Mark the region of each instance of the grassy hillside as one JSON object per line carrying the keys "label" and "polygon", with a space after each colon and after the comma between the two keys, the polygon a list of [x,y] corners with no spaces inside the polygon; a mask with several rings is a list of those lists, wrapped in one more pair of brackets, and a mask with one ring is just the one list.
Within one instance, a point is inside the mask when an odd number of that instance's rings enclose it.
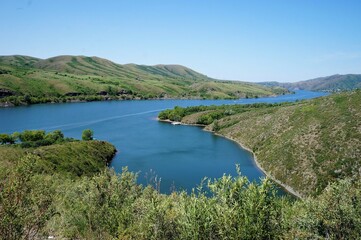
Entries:
{"label": "grassy hillside", "polygon": [[59,130],[52,131],[47,133],[43,130],[26,130],[22,132],[16,132],[12,134],[4,134],[0,133],[0,176],[6,175],[10,171],[18,164],[18,160],[28,155],[33,155],[37,157],[37,168],[36,172],[46,174],[62,173],[68,176],[74,176],[91,175],[99,172],[104,169],[112,159],[116,151],[115,147],[109,143],[102,141],[90,141],[92,138],[92,132],[87,138],[84,134],[92,131],[88,129],[83,131],[83,137],[86,141],[81,141],[71,138],[65,138],[63,133]]}
{"label": "grassy hillside", "polygon": [[130,64],[122,65],[114,63],[108,60],[96,57],[74,56],[59,56],[43,60],[25,56],[1,56],[0,61],[0,102],[8,101],[15,104],[43,102],[58,102],[74,100],[82,100],[86,101],[110,99],[136,99],[159,98],[207,98],[211,99],[224,98],[234,98],[264,96],[287,93],[286,90],[278,87],[270,88],[250,83],[243,82],[221,81],[213,79],[180,65],[160,65],[150,66]]}
{"label": "grassy hillside", "polygon": [[354,179],[361,179],[361,91],[357,91],[337,94],[326,97],[292,104],[260,104],[244,106],[199,107],[183,109],[179,108],[163,112],[158,116],[164,119],[169,118],[193,124],[195,123],[207,125],[206,129],[211,130],[235,140],[243,144],[255,153],[261,166],[271,175],[282,182],[292,187],[303,195],[316,194],[320,193],[329,183],[341,178],[350,177]]}
{"label": "grassy hillside", "polygon": [[259,84],[270,87],[276,87],[276,86],[294,90],[297,89],[315,91],[341,91],[346,90],[361,89],[361,74],[355,74],[337,75],[339,74],[330,76],[317,78],[309,80],[292,83],[267,82],[259,83]]}
{"label": "grassy hillside", "polygon": [[82,176],[84,175],[89,176],[100,172],[108,165],[115,153],[115,148],[109,143],[102,141],[76,141],[72,142],[67,142],[34,148],[22,148],[19,146],[0,146],[0,175],[6,174],[10,170],[17,164],[19,160],[29,154],[37,156],[39,158],[37,162],[37,170],[35,171],[45,174],[49,174],[60,173],[69,176]]}

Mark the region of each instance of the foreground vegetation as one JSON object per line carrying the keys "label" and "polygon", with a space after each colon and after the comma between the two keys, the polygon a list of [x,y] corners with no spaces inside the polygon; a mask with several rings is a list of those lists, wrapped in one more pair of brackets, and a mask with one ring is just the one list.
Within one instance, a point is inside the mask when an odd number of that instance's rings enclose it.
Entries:
{"label": "foreground vegetation", "polygon": [[[79,141],[74,140],[44,146],[22,148],[20,143],[12,144],[8,143],[0,147],[0,239],[43,239],[52,236],[58,239],[241,239],[357,239],[361,230],[361,182],[348,179],[338,181],[328,186],[319,196],[302,199],[290,199],[278,196],[270,180],[265,178],[261,184],[250,183],[246,178],[240,175],[236,177],[226,176],[215,180],[206,179],[190,194],[183,192],[174,192],[169,195],[160,194],[153,186],[142,186],[137,184],[137,175],[124,169],[121,174],[115,174],[113,170],[106,168],[115,151],[112,145],[99,141]],[[43,131],[27,131],[16,135],[38,136]],[[160,183],[153,182],[155,187]],[[54,133],[45,133],[46,136]]]}
{"label": "foreground vegetation", "polygon": [[345,180],[329,186],[319,197],[292,201],[277,196],[269,180],[265,179],[260,186],[249,182],[245,177],[232,178],[228,176],[212,181],[208,181],[205,185],[213,194],[208,197],[200,188],[188,196],[185,192],[162,195],[150,186],[144,188],[136,184],[136,175],[123,169],[122,174],[116,175],[113,171],[105,169],[100,173],[85,176],[69,177],[59,172],[48,174],[36,172],[39,157],[27,154],[0,183],[0,239],[33,239],[51,237],[73,239],[296,239],[357,239],[361,230],[361,195],[359,183]]}
{"label": "foreground vegetation", "polygon": [[60,56],[43,60],[36,58],[24,56],[0,56],[0,106],[6,106],[52,102],[93,101],[119,99],[152,99],[183,98],[232,99],[249,97],[266,96],[289,93],[286,89],[278,87],[267,87],[245,82],[227,81],[222,81],[210,78],[185,67],[177,65],[163,65],[149,66],[130,64],[124,65],[116,64],[108,60],[95,57],[73,56]]}
{"label": "foreground vegetation", "polygon": [[239,142],[250,149],[255,153],[260,164],[271,176],[292,187],[303,195],[318,195],[330,183],[338,179],[351,178],[355,180],[360,179],[361,159],[361,90],[357,91],[335,94],[322,98],[295,103],[222,106],[179,108],[165,111],[159,114],[159,119],[169,119],[190,124],[200,124],[205,125],[207,130],[213,131]]}

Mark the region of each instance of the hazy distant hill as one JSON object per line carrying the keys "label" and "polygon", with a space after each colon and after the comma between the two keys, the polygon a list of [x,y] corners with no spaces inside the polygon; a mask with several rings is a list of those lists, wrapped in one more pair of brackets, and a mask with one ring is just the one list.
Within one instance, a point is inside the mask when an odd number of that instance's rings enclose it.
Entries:
{"label": "hazy distant hill", "polygon": [[[54,98],[75,97],[81,100],[101,100],[99,96],[114,99],[171,98],[187,98],[228,99],[248,97],[267,96],[287,93],[288,91],[279,87],[267,87],[252,83],[233,81],[224,81],[213,79],[181,65],[159,65],[151,66],[131,64],[120,65],[108,60],[97,57],[75,56],[59,56],[46,59],[15,55],[16,56],[0,56],[0,98],[12,96],[29,96],[30,103],[40,101],[58,101],[50,98]],[[88,96],[98,96],[92,98]]]}
{"label": "hazy distant hill", "polygon": [[268,82],[260,82],[260,84],[264,86],[277,87],[275,86],[284,87],[293,90],[299,89],[303,90],[320,91],[332,91],[349,90],[361,88],[361,74],[357,74],[337,75],[339,74],[330,76],[317,78],[309,80],[292,83]]}

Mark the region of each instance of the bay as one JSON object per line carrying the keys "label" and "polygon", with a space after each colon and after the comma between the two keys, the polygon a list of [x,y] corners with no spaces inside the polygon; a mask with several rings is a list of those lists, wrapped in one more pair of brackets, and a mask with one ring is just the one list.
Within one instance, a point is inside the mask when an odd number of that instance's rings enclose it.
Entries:
{"label": "bay", "polygon": [[157,121],[156,117],[161,110],[181,106],[236,104],[243,104],[264,102],[271,103],[308,99],[326,95],[326,93],[305,91],[297,91],[296,94],[265,98],[232,100],[150,100],[128,101],[111,101],[80,103],[44,104],[0,109],[0,133],[10,133],[23,131],[29,129],[42,129],[49,131],[61,129],[67,137],[81,138],[81,132],[88,127],[94,131],[94,137],[98,139],[108,141],[115,145],[118,151],[110,166],[117,172],[121,172],[123,167],[127,167],[131,171],[139,173],[138,182],[142,184],[156,184],[162,193],[168,193],[174,189],[190,191],[198,185],[204,177],[217,178],[225,174],[236,175],[236,164],[240,165],[242,174],[246,176],[252,181],[258,181],[264,175],[256,166],[251,153],[243,149],[236,143],[208,132],[202,131],[200,127],[182,126],[175,126]]}

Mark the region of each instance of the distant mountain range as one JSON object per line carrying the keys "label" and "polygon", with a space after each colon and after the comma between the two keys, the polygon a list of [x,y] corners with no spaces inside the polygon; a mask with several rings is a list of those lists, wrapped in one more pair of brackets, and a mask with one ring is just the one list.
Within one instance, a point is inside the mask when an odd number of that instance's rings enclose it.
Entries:
{"label": "distant mountain range", "polygon": [[341,75],[337,74],[331,76],[323,77],[302,81],[292,83],[270,82],[263,82],[257,83],[264,86],[273,87],[283,87],[292,90],[297,90],[324,91],[339,91],[346,90],[361,89],[361,74],[351,74]]}
{"label": "distant mountain range", "polygon": [[46,59],[42,59],[26,56],[14,55],[12,56],[0,56],[0,95],[1,101],[14,101],[15,97],[21,102],[25,100],[20,97],[27,96],[28,103],[77,100],[128,99],[169,98],[176,98],[233,99],[249,97],[266,96],[288,93],[288,90],[278,87],[268,87],[253,83],[234,81],[217,80],[180,65],[156,65],[152,66],[132,64],[117,64],[109,60],[97,57],[75,56],[59,56]]}

